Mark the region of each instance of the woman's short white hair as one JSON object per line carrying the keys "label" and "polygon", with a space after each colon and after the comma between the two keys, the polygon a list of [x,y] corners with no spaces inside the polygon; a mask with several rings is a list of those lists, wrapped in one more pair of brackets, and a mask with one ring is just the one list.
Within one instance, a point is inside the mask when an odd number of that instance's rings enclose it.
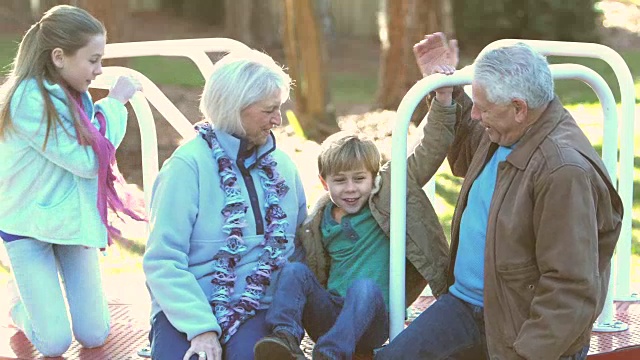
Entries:
{"label": "woman's short white hair", "polygon": [[282,104],[289,98],[291,79],[280,66],[268,55],[256,50],[240,50],[242,51],[231,52],[215,63],[213,70],[206,82],[200,101],[200,110],[206,120],[210,121],[216,129],[239,136],[244,136],[245,132],[241,123],[241,111],[250,105],[275,95],[279,94]]}
{"label": "woman's short white hair", "polygon": [[546,58],[524,43],[518,43],[514,45],[490,50],[479,55],[474,64],[474,82],[482,86],[486,92],[488,101],[495,104],[504,104],[516,98],[525,100],[529,108],[537,109],[549,103],[554,97],[554,84],[552,75]]}

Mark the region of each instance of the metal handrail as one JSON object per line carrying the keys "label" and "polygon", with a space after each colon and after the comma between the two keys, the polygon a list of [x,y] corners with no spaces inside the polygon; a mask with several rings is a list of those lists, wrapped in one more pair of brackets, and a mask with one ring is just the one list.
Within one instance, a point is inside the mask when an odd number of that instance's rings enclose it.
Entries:
{"label": "metal handrail", "polygon": [[[394,186],[391,190],[391,206],[393,210],[391,214],[390,287],[390,340],[398,335],[404,328],[405,302],[405,279],[406,243],[406,187]],[[392,154],[393,168],[391,176],[392,183],[399,184],[407,183],[407,139],[408,127],[411,116],[420,101],[430,92],[441,87],[471,84],[472,78],[472,66],[468,66],[450,76],[435,74],[422,79],[410,89],[403,99],[398,109],[398,120],[392,136]],[[581,65],[572,64],[550,65],[554,79],[576,78],[585,82],[596,92],[603,106],[603,112],[607,123],[616,123],[605,126],[604,133],[606,145],[603,145],[603,150],[605,165],[609,174],[615,174],[617,166],[617,159],[611,155],[613,145],[617,150],[617,114],[615,110],[615,100],[610,89],[602,77],[592,70]],[[633,121],[632,117],[624,121]]]}
{"label": "metal handrail", "polygon": [[[619,300],[638,300],[637,296],[631,292],[630,285],[632,234],[634,151],[634,121],[624,121],[620,128],[620,174],[617,188],[623,203],[624,213],[622,223],[621,232],[614,257],[615,269],[615,298]],[[521,42],[525,43],[544,55],[594,58],[605,61],[613,70],[620,88],[621,100],[620,119],[634,119],[635,113],[635,86],[630,70],[622,57],[614,50],[604,45],[592,43],[583,43],[556,41],[504,39],[493,42],[485,47],[484,51]]]}

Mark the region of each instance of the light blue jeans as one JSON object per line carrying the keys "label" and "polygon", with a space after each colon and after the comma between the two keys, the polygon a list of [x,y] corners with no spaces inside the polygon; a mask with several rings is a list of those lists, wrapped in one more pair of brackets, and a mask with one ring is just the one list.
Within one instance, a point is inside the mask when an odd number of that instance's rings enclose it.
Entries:
{"label": "light blue jeans", "polygon": [[[3,242],[8,253],[15,284],[19,290],[20,300],[11,309],[11,317],[15,324],[26,336],[41,354],[51,357],[60,356],[71,346],[72,334],[81,345],[88,348],[98,347],[104,344],[110,329],[110,317],[102,286],[97,249],[71,245],[56,245],[28,238],[7,242]],[[60,284],[59,275],[63,282],[71,320],[71,325],[67,313],[67,308]]]}

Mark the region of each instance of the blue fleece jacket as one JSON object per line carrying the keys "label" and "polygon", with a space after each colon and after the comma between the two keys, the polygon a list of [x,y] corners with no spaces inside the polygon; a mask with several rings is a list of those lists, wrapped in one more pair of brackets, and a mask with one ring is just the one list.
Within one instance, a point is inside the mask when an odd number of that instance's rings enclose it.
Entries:
{"label": "blue fleece jacket", "polygon": [[[220,185],[218,166],[205,140],[200,137],[196,137],[178,148],[162,167],[153,188],[150,216],[150,233],[143,261],[143,267],[152,301],[152,317],[162,310],[176,330],[186,334],[189,341],[199,334],[210,331],[221,332],[208,301],[213,286],[211,282],[214,256],[226,242],[227,235],[222,231],[224,220],[221,211],[225,202],[225,197]],[[294,237],[297,226],[306,216],[306,201],[302,184],[296,166],[285,153],[275,148],[275,141],[272,137],[251,156],[240,163],[248,170],[244,178],[238,166],[240,142],[238,138],[220,131],[215,131],[221,146],[232,161],[245,202],[249,205],[246,215],[247,226],[243,230],[243,238],[248,250],[236,267],[237,279],[232,301],[238,299],[244,290],[246,283],[245,279],[253,270],[261,253],[264,234],[260,221],[264,222],[264,195],[256,165],[257,159],[270,153],[278,164],[277,169],[290,189],[280,203],[288,218],[286,257],[292,255],[294,250]],[[260,308],[267,308],[271,301],[274,286],[270,286],[262,299]],[[279,271],[272,273],[272,285],[276,283],[279,275]]]}
{"label": "blue fleece jacket", "polygon": [[[97,157],[90,146],[82,146],[78,144],[68,101],[63,90],[59,85],[45,82],[44,86],[58,113],[61,121],[49,137],[47,145],[43,150],[46,128],[44,99],[34,79],[29,79],[20,84],[11,99],[10,108],[12,124],[4,138],[0,140],[0,230],[10,234],[26,236],[47,242],[68,245],[81,245],[101,248],[107,245],[106,228],[101,220],[96,206],[98,185],[97,179],[98,169]],[[94,105],[88,92],[82,94],[82,101],[85,111],[95,126],[99,127],[95,114],[100,111],[106,118],[106,137],[117,147],[125,136],[127,117],[127,110],[123,104],[112,98],[105,98]]]}

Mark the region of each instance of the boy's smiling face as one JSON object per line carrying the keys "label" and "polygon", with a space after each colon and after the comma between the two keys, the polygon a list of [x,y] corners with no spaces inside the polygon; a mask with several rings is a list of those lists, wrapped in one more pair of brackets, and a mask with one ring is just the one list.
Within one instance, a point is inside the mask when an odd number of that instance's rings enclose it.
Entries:
{"label": "boy's smiling face", "polygon": [[363,167],[360,169],[340,172],[336,174],[328,175],[326,179],[319,176],[325,190],[327,190],[332,201],[336,206],[333,212],[334,219],[339,222],[344,215],[349,214],[355,214],[367,205],[368,200],[373,188],[373,174]]}

